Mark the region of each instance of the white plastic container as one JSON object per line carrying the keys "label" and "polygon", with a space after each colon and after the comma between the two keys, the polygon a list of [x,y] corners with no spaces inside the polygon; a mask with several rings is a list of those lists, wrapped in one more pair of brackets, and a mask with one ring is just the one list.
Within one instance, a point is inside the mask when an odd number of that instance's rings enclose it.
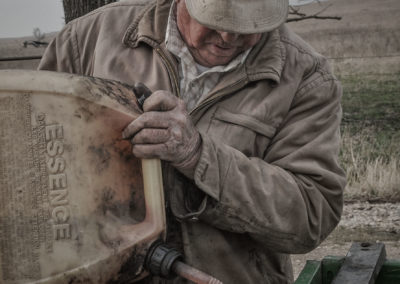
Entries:
{"label": "white plastic container", "polygon": [[121,133],[125,126],[139,115],[132,90],[127,86],[116,82],[56,72],[7,70],[0,72],[0,283],[104,283],[108,281],[130,282],[143,276],[143,260],[149,246],[154,240],[162,238],[165,231],[165,217],[160,160],[140,160],[133,157],[129,141],[121,140]]}

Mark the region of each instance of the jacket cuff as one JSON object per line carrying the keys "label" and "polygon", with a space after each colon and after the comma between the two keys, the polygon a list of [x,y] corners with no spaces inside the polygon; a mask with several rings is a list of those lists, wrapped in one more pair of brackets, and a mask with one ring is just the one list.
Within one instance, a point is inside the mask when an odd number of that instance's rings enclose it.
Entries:
{"label": "jacket cuff", "polygon": [[194,175],[194,180],[197,187],[217,201],[220,201],[221,191],[227,173],[228,173],[231,157],[227,159],[227,157],[221,157],[221,159],[218,159],[218,153],[223,154],[223,149],[217,149],[218,145],[207,135],[200,132],[202,140],[202,148],[200,158],[197,164]]}
{"label": "jacket cuff", "polygon": [[196,144],[193,148],[192,153],[193,151],[192,155],[185,160],[179,163],[172,163],[171,165],[188,178],[193,179],[195,169],[199,159],[201,155],[202,140],[200,134],[196,134],[198,135],[197,137]]}

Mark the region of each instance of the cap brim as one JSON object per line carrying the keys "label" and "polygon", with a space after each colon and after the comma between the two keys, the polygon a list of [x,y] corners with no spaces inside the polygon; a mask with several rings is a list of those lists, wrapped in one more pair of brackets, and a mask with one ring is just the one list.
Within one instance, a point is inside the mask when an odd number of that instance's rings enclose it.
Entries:
{"label": "cap brim", "polygon": [[288,13],[288,0],[229,0],[186,0],[186,6],[189,14],[201,24],[213,29],[237,33],[249,34],[267,32],[276,28],[286,21]]}

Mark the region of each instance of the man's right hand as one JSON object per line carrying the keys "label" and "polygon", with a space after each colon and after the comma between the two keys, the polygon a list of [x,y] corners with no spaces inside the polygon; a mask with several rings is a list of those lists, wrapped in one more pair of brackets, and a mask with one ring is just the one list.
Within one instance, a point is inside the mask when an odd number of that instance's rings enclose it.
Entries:
{"label": "man's right hand", "polygon": [[128,125],[123,132],[123,138],[131,140],[133,154],[139,158],[157,158],[169,162],[184,174],[191,177],[197,164],[201,151],[201,138],[199,133],[195,127],[185,107],[184,102],[167,91],[160,91],[155,92],[143,102],[143,107],[144,113]]}

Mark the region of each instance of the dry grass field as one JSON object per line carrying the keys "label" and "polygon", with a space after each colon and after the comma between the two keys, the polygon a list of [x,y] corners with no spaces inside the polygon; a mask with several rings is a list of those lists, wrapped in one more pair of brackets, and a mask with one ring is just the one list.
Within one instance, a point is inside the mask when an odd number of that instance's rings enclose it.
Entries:
{"label": "dry grass field", "polygon": [[322,14],[343,16],[341,21],[327,20],[310,20],[290,24],[293,29],[320,52],[330,58],[335,72],[343,86],[343,99],[342,144],[340,158],[342,164],[346,171],[348,183],[345,192],[345,207],[341,222],[335,231],[317,248],[308,254],[292,256],[295,277],[301,271],[307,259],[321,259],[327,255],[345,255],[353,241],[380,241],[385,243],[388,259],[400,259],[400,82],[400,0],[331,0],[323,3],[304,6],[301,11],[308,13],[314,13],[331,4]]}
{"label": "dry grass field", "polygon": [[[24,45],[25,42],[30,42],[36,39],[32,36],[33,37],[11,38],[0,38],[0,59],[5,59],[27,57],[40,57],[43,53],[45,49],[45,46],[36,47],[30,44]],[[6,61],[0,60],[0,69],[35,69],[39,63],[39,59],[34,60],[30,59],[28,60],[14,60]],[[48,42],[55,36],[56,33],[46,34],[46,35],[43,41]]]}
{"label": "dry grass field", "polygon": [[289,24],[294,30],[321,53],[329,58],[336,74],[342,82],[343,88],[343,112],[341,162],[347,173],[348,179],[348,184],[345,192],[346,200],[351,201],[357,200],[386,201],[396,202],[400,200],[400,0],[331,0],[330,1],[318,3],[301,7],[300,11],[310,15],[322,10],[326,9],[321,15],[341,16],[342,20],[310,20],[295,22]]}
{"label": "dry grass field", "polygon": [[400,73],[398,74],[372,75],[364,75],[361,79],[357,76],[347,76],[342,79],[344,90],[343,104],[344,114],[342,125],[342,136],[341,161],[347,172],[348,184],[345,194],[347,200],[366,200],[400,202]]}

